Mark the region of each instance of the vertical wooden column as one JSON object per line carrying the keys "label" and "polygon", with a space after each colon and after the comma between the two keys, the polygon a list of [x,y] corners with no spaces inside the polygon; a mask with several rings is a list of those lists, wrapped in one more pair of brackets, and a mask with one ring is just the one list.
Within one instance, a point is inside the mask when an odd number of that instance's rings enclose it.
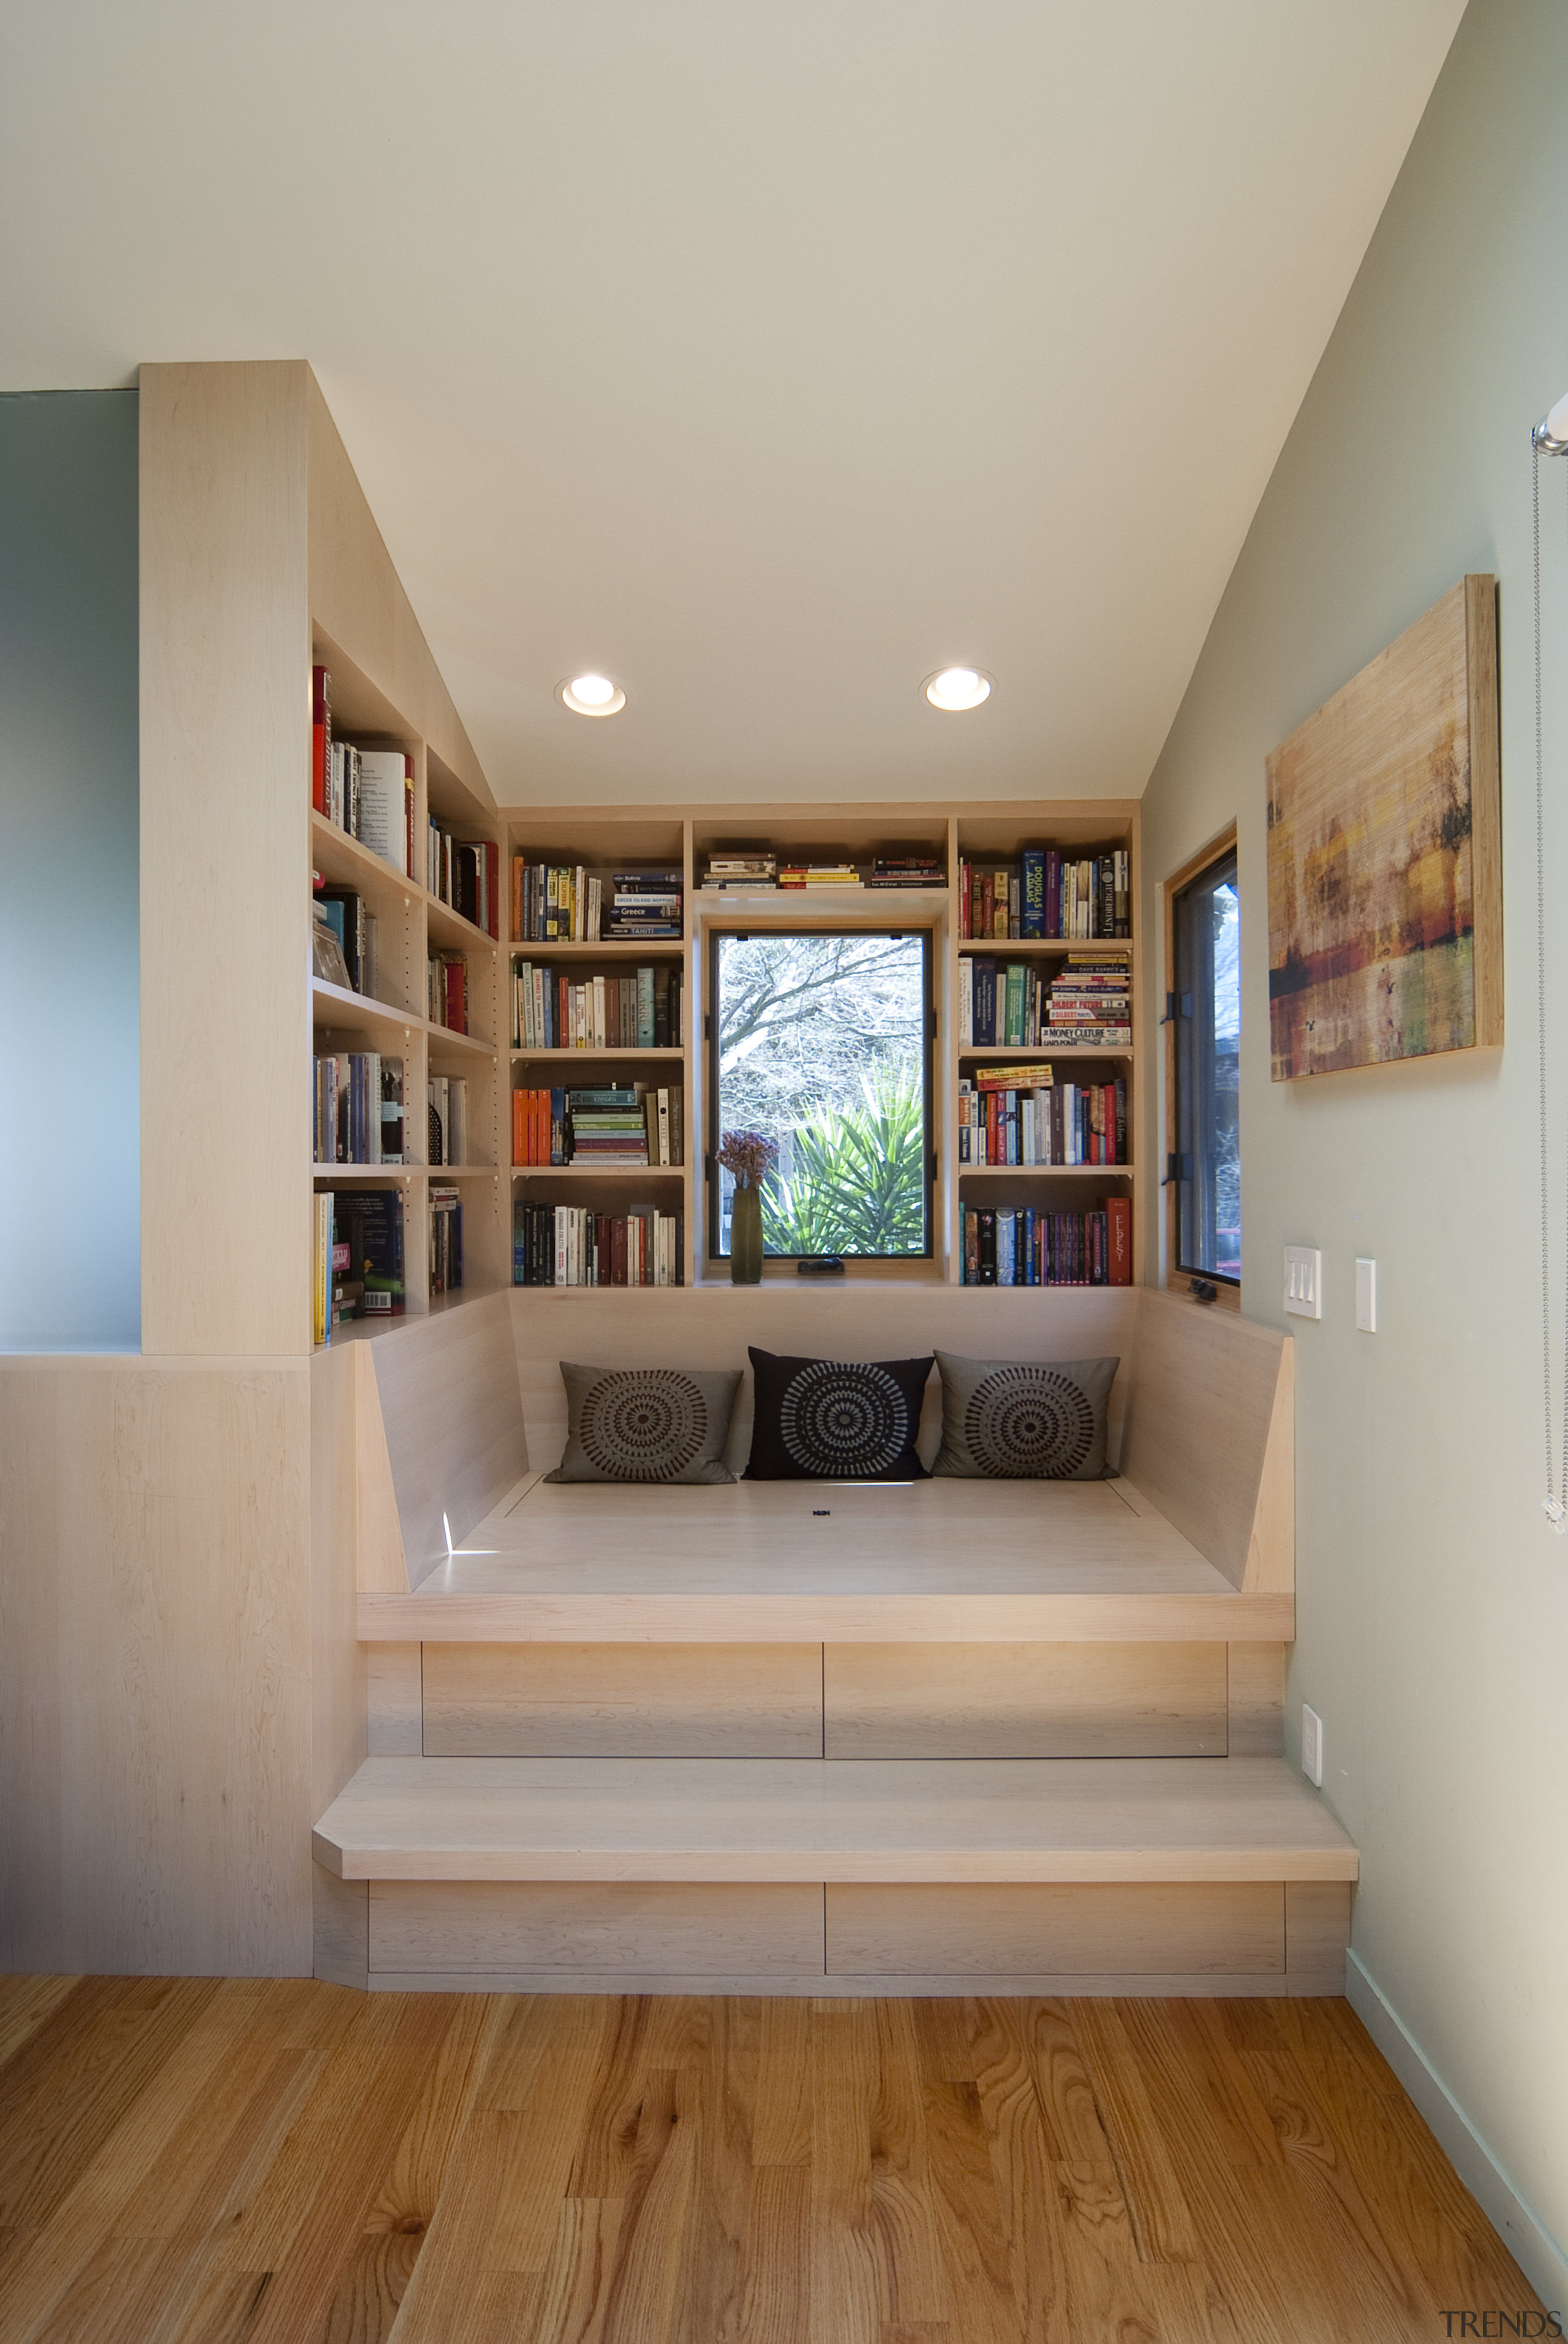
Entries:
{"label": "vertical wooden column", "polygon": [[307,870],[310,622],[308,609],[307,367],[297,363],[144,367],[140,392],[142,1349],[156,1355],[301,1356],[309,1350],[309,1207],[298,1167],[308,1161],[308,983],[301,874]]}

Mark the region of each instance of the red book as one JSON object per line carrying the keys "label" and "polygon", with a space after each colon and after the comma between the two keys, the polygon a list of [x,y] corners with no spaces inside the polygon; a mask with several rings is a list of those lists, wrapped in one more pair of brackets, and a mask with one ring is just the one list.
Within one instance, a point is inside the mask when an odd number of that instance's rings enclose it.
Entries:
{"label": "red book", "polygon": [[628,1225],[625,1217],[616,1217],[612,1227],[612,1284],[623,1287],[628,1283]]}
{"label": "red book", "polygon": [[415,873],[415,807],[413,759],[411,753],[405,753],[405,872],[411,878]]}
{"label": "red book", "polygon": [[311,803],[316,812],[325,814],[327,811],[327,775],[330,760],[331,722],[329,674],[325,666],[317,664],[312,668],[312,743]]}
{"label": "red book", "polygon": [[444,964],[446,1003],[445,1024],[448,1030],[465,1034],[467,1030],[466,990],[467,969],[465,961],[457,959]]}
{"label": "red book", "polygon": [[524,1143],[524,1093],[515,1090],[512,1094],[512,1160],[515,1165],[521,1165],[527,1162]]}
{"label": "red book", "polygon": [[1131,1281],[1131,1201],[1124,1196],[1112,1196],[1105,1200],[1107,1240],[1109,1257],[1107,1282],[1111,1285],[1129,1285]]}

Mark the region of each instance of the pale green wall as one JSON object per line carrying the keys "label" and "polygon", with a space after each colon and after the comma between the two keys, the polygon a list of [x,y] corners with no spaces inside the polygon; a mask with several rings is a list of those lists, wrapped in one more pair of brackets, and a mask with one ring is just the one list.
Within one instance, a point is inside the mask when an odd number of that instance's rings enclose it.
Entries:
{"label": "pale green wall", "polygon": [[[1568,1561],[1544,1521],[1537,1239],[1529,426],[1568,386],[1568,10],[1557,0],[1474,0],[1262,502],[1145,798],[1146,933],[1154,934],[1154,884],[1234,816],[1239,821],[1243,932],[1241,1117],[1244,1310],[1297,1333],[1299,1637],[1290,1674],[1290,1749],[1297,1752],[1302,1700],[1326,1720],[1327,1797],[1363,1851],[1352,1940],[1359,1958],[1543,2225],[1568,2238]],[[1500,577],[1508,1043],[1502,1054],[1272,1086],[1268,1046],[1264,758],[1270,748],[1468,571]],[[1556,579],[1552,684],[1556,1156],[1563,1162],[1568,1113],[1568,459],[1548,479]],[[1326,1305],[1322,1325],[1283,1318],[1282,1249],[1288,1241],[1322,1248]],[[1353,1329],[1355,1256],[1378,1260],[1380,1333]],[[1139,459],[1179,463],[1179,448]]]}
{"label": "pale green wall", "polygon": [[137,1349],[140,1341],[137,395],[133,389],[0,396],[0,1349]]}

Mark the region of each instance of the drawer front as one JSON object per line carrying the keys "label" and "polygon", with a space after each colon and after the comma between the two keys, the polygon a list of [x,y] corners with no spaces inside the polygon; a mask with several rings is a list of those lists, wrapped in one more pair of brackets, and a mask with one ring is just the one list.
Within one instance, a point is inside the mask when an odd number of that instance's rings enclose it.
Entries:
{"label": "drawer front", "polygon": [[820,1884],[528,1883],[375,1883],[369,1895],[369,1965],[370,1975],[571,1970],[614,1975],[823,1975],[823,1902]]}
{"label": "drawer front", "polygon": [[1000,1885],[827,1884],[827,1967],[829,1975],[1111,1975],[1282,1973],[1285,1965],[1284,1892],[1282,1884],[1018,1884]]}
{"label": "drawer front", "polygon": [[818,1757],[821,1756],[821,1647],[818,1644],[431,1644],[423,1646],[423,1750],[426,1756],[598,1756]]}
{"label": "drawer front", "polygon": [[961,1643],[828,1644],[824,1649],[825,1754],[830,1758],[1162,1756],[1225,1755],[1227,1751],[1227,1647],[1221,1643]]}

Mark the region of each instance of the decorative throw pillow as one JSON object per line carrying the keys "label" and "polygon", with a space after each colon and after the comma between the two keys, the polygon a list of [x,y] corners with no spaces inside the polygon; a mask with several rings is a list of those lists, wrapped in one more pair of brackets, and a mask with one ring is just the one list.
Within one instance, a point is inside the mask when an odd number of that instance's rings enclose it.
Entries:
{"label": "decorative throw pillow", "polygon": [[559,1467],[544,1477],[548,1482],[729,1483],[735,1479],[722,1461],[734,1401],[742,1377],[739,1369],[703,1372],[672,1369],[612,1369],[560,1362],[568,1410],[568,1435]]}
{"label": "decorative throw pillow", "polygon": [[926,1477],[915,1447],[931,1357],[877,1363],[854,1363],[778,1355],[750,1348],[756,1387],[753,1432],[747,1479],[827,1479],[900,1481]]}
{"label": "decorative throw pillow", "polygon": [[943,1396],[943,1436],[932,1473],[966,1478],[1034,1478],[1082,1480],[1100,1479],[1105,1470],[1108,1399],[1120,1359],[1109,1358],[1041,1363],[976,1360],[936,1350]]}

